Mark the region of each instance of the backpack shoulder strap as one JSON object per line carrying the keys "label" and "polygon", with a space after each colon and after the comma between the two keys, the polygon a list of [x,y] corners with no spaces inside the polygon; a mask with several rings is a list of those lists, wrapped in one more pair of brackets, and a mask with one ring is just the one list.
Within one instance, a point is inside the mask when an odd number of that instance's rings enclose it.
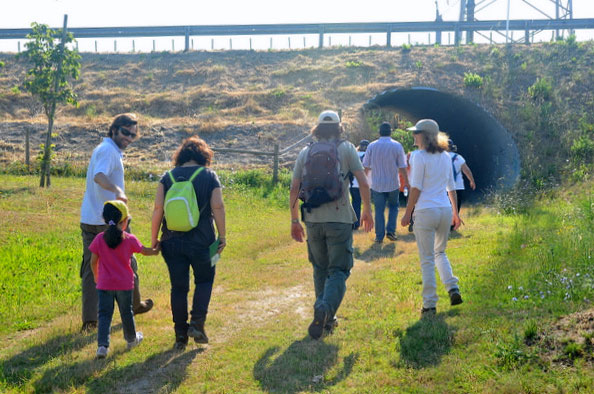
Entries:
{"label": "backpack shoulder strap", "polygon": [[176,182],[172,174],[172,170],[168,171],[169,178],[171,179],[172,183],[173,184],[177,183]]}
{"label": "backpack shoulder strap", "polygon": [[457,153],[454,153],[452,157],[451,158],[452,163],[452,167],[454,178],[454,182],[457,179],[458,173],[455,168],[455,167],[454,163],[458,155]]}
{"label": "backpack shoulder strap", "polygon": [[199,167],[193,174],[189,179],[190,182],[192,182],[199,173],[203,170],[204,170],[204,167]]}

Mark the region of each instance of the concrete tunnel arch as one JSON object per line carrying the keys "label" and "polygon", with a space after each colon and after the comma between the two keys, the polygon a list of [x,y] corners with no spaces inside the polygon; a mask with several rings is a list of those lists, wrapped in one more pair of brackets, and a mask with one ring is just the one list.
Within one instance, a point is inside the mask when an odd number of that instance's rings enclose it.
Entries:
{"label": "concrete tunnel arch", "polygon": [[[441,130],[447,133],[457,146],[458,152],[464,157],[472,171],[476,182],[476,191],[467,196],[474,199],[479,198],[489,191],[509,188],[517,182],[520,172],[520,159],[518,149],[509,132],[488,112],[474,103],[462,97],[442,92],[432,88],[424,87],[417,87],[409,89],[393,89],[387,90],[370,99],[363,107],[364,111],[381,108],[390,109],[414,123],[420,119],[429,118],[436,120],[440,126]],[[471,191],[465,179],[466,190]]]}

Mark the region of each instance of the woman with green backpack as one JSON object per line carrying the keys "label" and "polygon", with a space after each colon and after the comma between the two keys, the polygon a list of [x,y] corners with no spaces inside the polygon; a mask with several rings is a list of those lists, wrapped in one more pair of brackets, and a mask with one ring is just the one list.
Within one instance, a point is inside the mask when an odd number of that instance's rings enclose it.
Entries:
{"label": "woman with green backpack", "polygon": [[[209,343],[204,327],[214,281],[216,260],[226,245],[225,213],[221,185],[216,173],[209,168],[213,152],[202,138],[194,136],[183,141],[173,157],[174,169],[169,171],[161,178],[156,194],[152,222],[151,240],[153,245],[159,244],[158,234],[161,229],[161,251],[169,270],[171,285],[171,305],[176,339],[174,347],[179,350],[184,350],[190,336],[198,343]],[[188,297],[191,266],[193,271],[195,287],[190,314],[190,320],[188,324]],[[218,238],[215,233],[215,224]]]}

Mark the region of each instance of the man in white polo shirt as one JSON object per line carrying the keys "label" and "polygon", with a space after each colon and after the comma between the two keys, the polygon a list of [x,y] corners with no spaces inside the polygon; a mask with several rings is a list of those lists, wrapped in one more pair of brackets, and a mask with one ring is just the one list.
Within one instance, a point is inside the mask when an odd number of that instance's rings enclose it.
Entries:
{"label": "man in white polo shirt", "polygon": [[[118,114],[110,126],[107,137],[93,151],[87,172],[86,181],[86,188],[81,208],[81,227],[83,243],[83,258],[80,270],[80,274],[82,281],[82,331],[97,327],[97,318],[98,298],[95,282],[90,263],[91,253],[88,248],[96,235],[104,231],[107,227],[102,216],[104,201],[117,199],[127,202],[124,183],[123,150],[138,137],[137,116],[132,113]],[[135,276],[135,285],[133,295],[133,302],[134,314],[149,312],[153,305],[152,299],[141,301],[137,273],[137,262],[132,256],[131,263]]]}

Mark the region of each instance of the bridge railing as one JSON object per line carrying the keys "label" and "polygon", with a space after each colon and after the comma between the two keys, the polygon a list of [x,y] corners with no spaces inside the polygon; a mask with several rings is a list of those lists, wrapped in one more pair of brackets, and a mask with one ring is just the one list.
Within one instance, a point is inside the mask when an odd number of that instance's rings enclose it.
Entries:
{"label": "bridge railing", "polygon": [[[455,32],[458,41],[462,31],[472,32],[479,31],[523,31],[528,35],[530,31],[545,30],[565,30],[594,29],[594,18],[576,19],[506,20],[471,21],[386,22],[364,23],[287,24],[227,25],[173,26],[119,27],[76,27],[67,29],[77,38],[157,37],[185,37],[185,51],[190,50],[190,36],[234,36],[315,34],[319,36],[318,46],[323,48],[324,34],[373,33],[386,33],[386,46],[391,46],[391,33],[432,32]],[[0,29],[0,39],[24,39],[32,30],[28,28],[21,29]]]}

